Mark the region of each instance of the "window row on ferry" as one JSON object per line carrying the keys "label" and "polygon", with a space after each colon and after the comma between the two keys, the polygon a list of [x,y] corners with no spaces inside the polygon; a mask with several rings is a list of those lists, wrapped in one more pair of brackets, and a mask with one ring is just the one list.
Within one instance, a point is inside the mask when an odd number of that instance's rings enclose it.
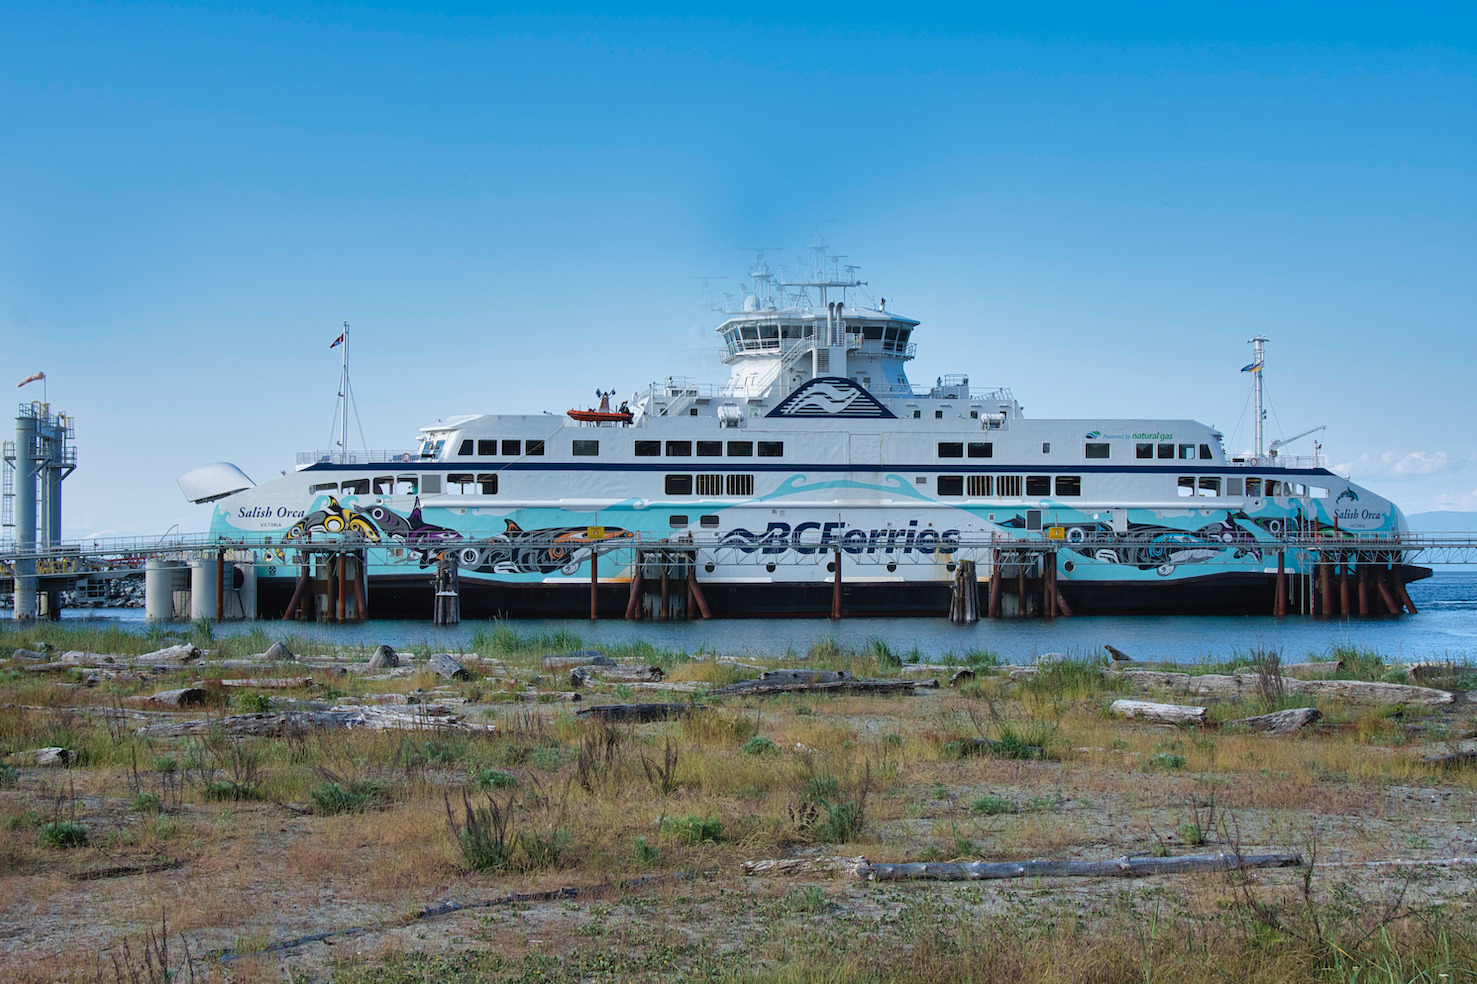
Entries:
{"label": "window row on ferry", "polygon": [[[1135,459],[1196,460],[1211,460],[1215,458],[1210,444],[1136,443],[1135,448]],[[943,459],[967,457],[974,458],[993,458],[993,444],[989,442],[962,442],[940,441],[936,447],[937,457]],[[1084,445],[1084,457],[1090,460],[1111,458],[1112,444],[1105,442],[1089,442]],[[1051,453],[1051,442],[1042,442],[1042,453]]]}
{"label": "window row on ferry", "polygon": [[504,456],[509,457],[532,456],[542,456],[545,452],[545,441],[538,439],[475,439],[468,438],[461,441],[457,453],[458,457],[467,457],[475,455],[481,457]]}

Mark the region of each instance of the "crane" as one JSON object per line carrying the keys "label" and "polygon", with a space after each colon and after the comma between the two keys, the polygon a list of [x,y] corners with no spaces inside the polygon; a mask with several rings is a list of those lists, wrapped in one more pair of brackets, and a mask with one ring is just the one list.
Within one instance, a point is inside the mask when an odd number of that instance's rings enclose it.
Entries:
{"label": "crane", "polygon": [[1326,429],[1326,425],[1320,425],[1288,438],[1280,439],[1272,442],[1268,448],[1268,455],[1275,457],[1279,449],[1297,440],[1315,433]]}

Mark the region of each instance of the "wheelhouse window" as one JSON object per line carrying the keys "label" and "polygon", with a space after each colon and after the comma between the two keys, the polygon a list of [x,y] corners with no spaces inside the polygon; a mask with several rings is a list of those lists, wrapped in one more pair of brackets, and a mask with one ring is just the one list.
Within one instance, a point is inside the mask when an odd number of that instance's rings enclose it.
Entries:
{"label": "wheelhouse window", "polygon": [[479,439],[477,442],[477,454],[480,456],[492,456],[497,454],[497,441],[494,439]]}
{"label": "wheelhouse window", "polygon": [[1173,443],[1161,443],[1157,445],[1157,459],[1174,459],[1175,455],[1175,449]]}
{"label": "wheelhouse window", "polygon": [[660,442],[655,440],[638,440],[634,442],[634,452],[635,456],[660,456]]}
{"label": "wheelhouse window", "polygon": [[1214,455],[1209,444],[1199,444],[1199,456],[1201,460],[1213,460]]}
{"label": "wheelhouse window", "polygon": [[1055,495],[1059,497],[1081,496],[1081,476],[1059,475],[1054,478]]}
{"label": "wheelhouse window", "polygon": [[717,457],[722,456],[723,448],[723,442],[719,441],[696,441],[696,450],[697,456],[704,457]]}
{"label": "wheelhouse window", "polygon": [[968,457],[973,458],[993,458],[993,444],[990,442],[970,442],[968,445]]}
{"label": "wheelhouse window", "polygon": [[710,473],[706,474],[700,473],[695,476],[696,489],[697,495],[710,496],[722,495],[724,487],[723,475]]}
{"label": "wheelhouse window", "polygon": [[598,456],[599,452],[599,440],[572,440],[571,450],[572,456]]}
{"label": "wheelhouse window", "polygon": [[458,456],[471,456],[474,452],[474,441],[471,439],[463,439],[460,443],[458,451]]}
{"label": "wheelhouse window", "polygon": [[1179,458],[1183,460],[1193,460],[1196,456],[1196,446],[1193,444],[1179,444]]}
{"label": "wheelhouse window", "polygon": [[1088,442],[1085,446],[1085,457],[1088,459],[1108,459],[1110,456],[1111,445],[1105,442]]}
{"label": "wheelhouse window", "polygon": [[997,492],[1000,497],[1019,497],[1022,493],[1022,478],[1018,475],[1003,475],[997,477],[996,484]]}
{"label": "wheelhouse window", "polygon": [[964,445],[960,442],[937,442],[937,457],[942,458],[962,458],[964,455]]}
{"label": "wheelhouse window", "polygon": [[753,442],[747,441],[727,441],[727,455],[733,457],[749,457],[753,456]]}
{"label": "wheelhouse window", "polygon": [[519,456],[521,451],[521,440],[517,439],[504,439],[501,443],[501,451],[504,456]]}
{"label": "wheelhouse window", "polygon": [[735,474],[727,476],[727,495],[752,496],[754,487],[754,476],[750,474]]}
{"label": "wheelhouse window", "polygon": [[937,495],[942,496],[963,496],[963,475],[938,475],[937,480]]}
{"label": "wheelhouse window", "polygon": [[1135,459],[1152,459],[1154,456],[1154,445],[1151,443],[1135,443]]}
{"label": "wheelhouse window", "polygon": [[665,478],[665,495],[690,495],[693,491],[693,476],[689,474],[667,474]]}
{"label": "wheelhouse window", "polygon": [[757,446],[758,456],[763,457],[783,457],[783,441],[758,441]]}
{"label": "wheelhouse window", "polygon": [[993,496],[993,476],[985,475],[971,475],[966,478],[966,491],[968,496],[975,497]]}
{"label": "wheelhouse window", "polygon": [[526,456],[544,456],[545,441],[537,439],[530,439],[525,442],[525,448],[524,452]]}
{"label": "wheelhouse window", "polygon": [[688,441],[668,440],[665,445],[665,454],[668,456],[680,456],[684,457],[692,455],[692,442]]}
{"label": "wheelhouse window", "polygon": [[1051,494],[1051,481],[1050,476],[1027,476],[1025,480],[1026,496],[1042,496]]}

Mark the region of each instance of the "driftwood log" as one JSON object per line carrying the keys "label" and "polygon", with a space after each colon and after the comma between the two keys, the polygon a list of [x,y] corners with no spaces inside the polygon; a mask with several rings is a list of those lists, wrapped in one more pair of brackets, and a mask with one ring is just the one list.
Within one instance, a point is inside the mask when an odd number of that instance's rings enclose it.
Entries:
{"label": "driftwood log", "polygon": [[873,881],[918,880],[958,881],[1050,877],[1138,877],[1199,871],[1218,871],[1301,866],[1304,862],[1299,854],[1242,855],[1230,852],[1170,857],[1125,857],[1095,861],[1034,860],[1021,862],[951,862],[873,863],[862,857],[825,857],[809,859],[787,859],[744,862],[744,873],[752,875],[847,875]]}
{"label": "driftwood log", "polygon": [[637,682],[661,682],[665,675],[663,670],[656,666],[626,667],[600,667],[581,665],[571,669],[569,675],[570,686],[579,687],[602,682],[622,683]]}
{"label": "driftwood log", "polygon": [[1247,718],[1233,720],[1224,722],[1224,726],[1238,726],[1254,730],[1268,732],[1274,734],[1289,734],[1319,721],[1324,716],[1316,708],[1306,707],[1286,710]]}
{"label": "driftwood log", "polygon": [[402,729],[407,730],[442,729],[482,731],[491,728],[470,724],[438,707],[397,708],[393,707],[337,707],[327,711],[301,711],[234,715],[220,718],[201,718],[185,721],[162,722],[141,727],[137,733],[145,737],[188,737],[219,733],[232,737],[275,736],[313,731],[361,728],[373,730]]}
{"label": "driftwood log", "polygon": [[769,679],[765,678],[742,682],[711,690],[710,696],[760,696],[790,693],[875,694],[913,694],[918,687],[938,687],[937,680],[879,680],[850,678],[807,682],[788,682],[783,679]]}
{"label": "driftwood log", "polygon": [[641,723],[666,720],[683,717],[695,709],[707,709],[702,705],[679,703],[634,703],[636,704],[596,705],[582,709],[576,712],[579,717],[589,716],[610,722],[628,722]]}
{"label": "driftwood log", "polygon": [[581,651],[562,656],[545,656],[541,662],[542,669],[554,671],[571,669],[577,666],[591,666],[614,667],[618,665],[615,660],[602,654],[598,651]]}
{"label": "driftwood log", "polygon": [[313,686],[314,682],[311,677],[288,677],[284,678],[223,678],[216,682],[225,687],[247,687],[257,689],[288,689]]}
{"label": "driftwood log", "polygon": [[196,687],[187,687],[160,691],[151,695],[146,700],[151,704],[179,707],[189,707],[206,703],[209,695],[205,689]]}
{"label": "driftwood log", "polygon": [[1121,699],[1113,702],[1109,712],[1122,717],[1132,719],[1141,719],[1169,723],[1199,723],[1204,721],[1207,711],[1204,707],[1181,705],[1162,704],[1144,701]]}
{"label": "driftwood log", "polygon": [[442,677],[448,679],[469,679],[469,673],[460,661],[448,653],[433,653],[428,660],[429,668]]}

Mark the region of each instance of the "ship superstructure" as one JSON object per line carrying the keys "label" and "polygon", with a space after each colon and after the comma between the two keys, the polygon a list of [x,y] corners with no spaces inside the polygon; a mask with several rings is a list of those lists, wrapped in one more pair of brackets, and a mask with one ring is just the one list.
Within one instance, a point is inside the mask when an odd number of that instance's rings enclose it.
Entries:
{"label": "ship superstructure", "polygon": [[[431,551],[457,551],[464,616],[568,614],[588,610],[589,538],[689,538],[714,548],[697,555],[706,594],[719,611],[756,615],[826,611],[839,558],[852,612],[942,614],[960,551],[953,544],[999,535],[1058,538],[1064,543],[1056,579],[1063,598],[1078,612],[1267,611],[1275,569],[1269,551],[1283,534],[1343,536],[1404,531],[1404,518],[1391,502],[1328,471],[1322,458],[1253,453],[1227,456],[1217,430],[1191,419],[1029,419],[1007,388],[974,388],[963,374],[915,387],[907,375],[920,322],[890,311],[849,268],[817,245],[801,274],[779,277],[760,254],[750,272],[753,285],[716,328],[731,376],[722,385],[669,376],[620,403],[567,416],[497,414],[452,417],[422,428],[416,447],[402,452],[304,452],[292,473],[256,487],[230,465],[209,466],[180,479],[189,499],[214,503],[213,532],[279,535],[286,546],[307,537],[357,535],[377,546],[368,575],[377,613],[427,617],[431,587],[425,570]],[[295,574],[284,561],[257,570],[263,614],[285,607]],[[615,609],[632,569],[597,570]]]}

